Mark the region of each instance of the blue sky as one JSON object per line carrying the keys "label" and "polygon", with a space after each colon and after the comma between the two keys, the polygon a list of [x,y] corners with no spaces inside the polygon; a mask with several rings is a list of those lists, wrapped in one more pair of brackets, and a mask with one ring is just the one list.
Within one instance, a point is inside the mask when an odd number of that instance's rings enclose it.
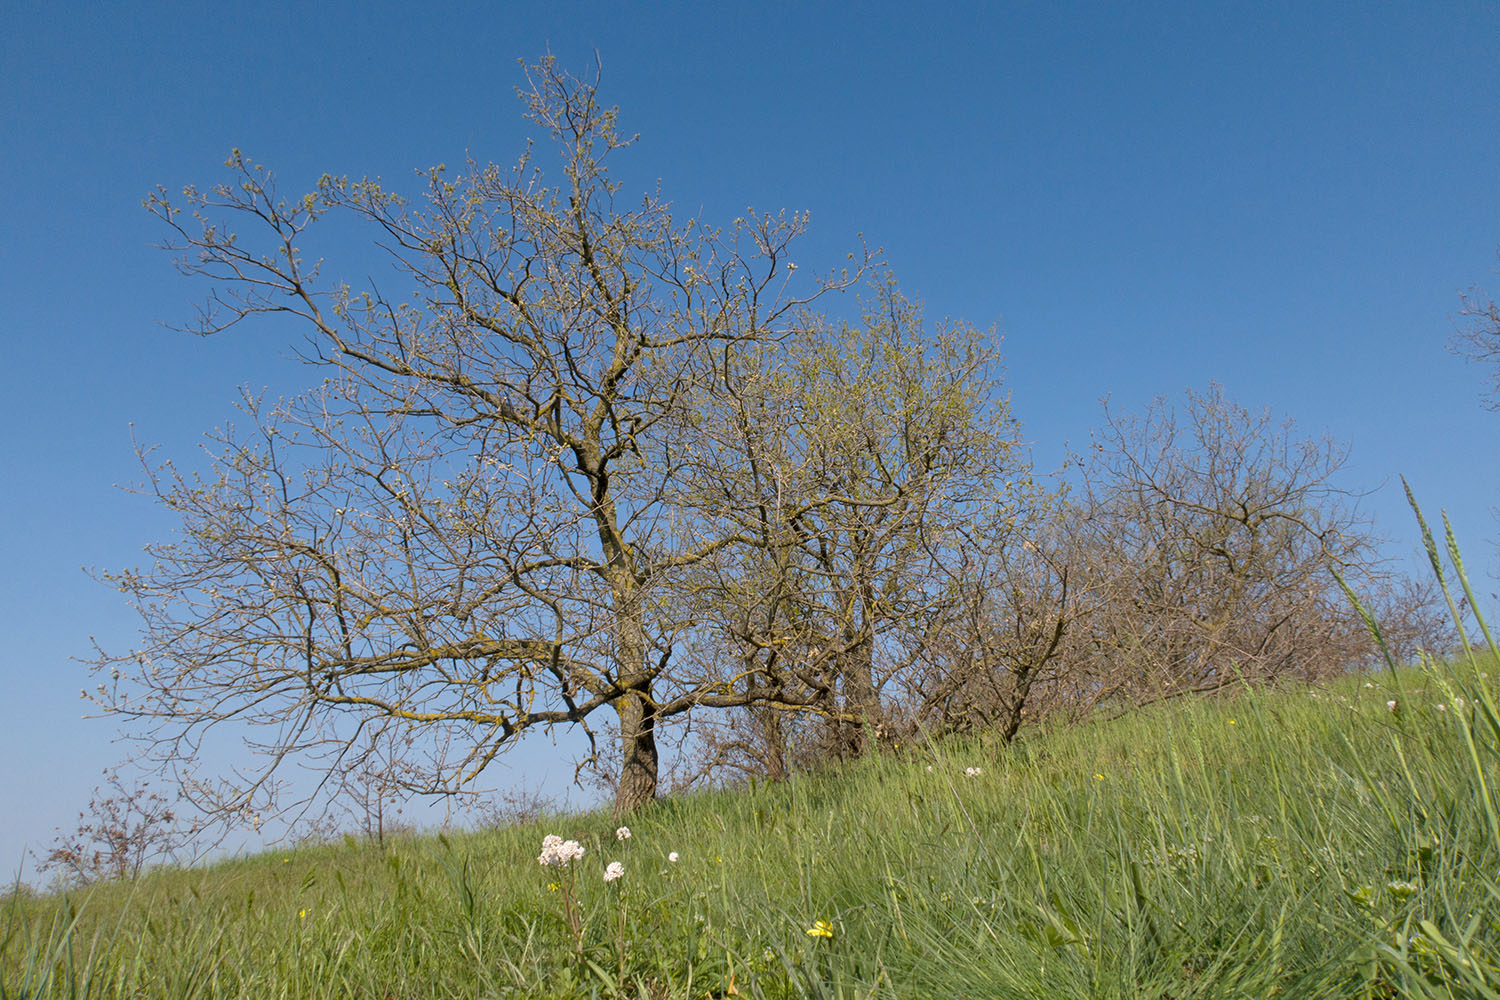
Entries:
{"label": "blue sky", "polygon": [[[1009,387],[1040,467],[1051,468],[1099,422],[1102,395],[1122,410],[1217,379],[1239,403],[1271,407],[1354,445],[1345,485],[1378,491],[1365,502],[1405,555],[1415,542],[1394,478],[1405,473],[1428,505],[1449,509],[1473,561],[1494,569],[1500,417],[1479,405],[1487,373],[1445,351],[1464,289],[1479,284],[1500,297],[1500,5],[1468,4],[969,4],[918,13],[912,4],[545,4],[91,5],[8,3],[0,13],[0,342],[5,350],[0,506],[0,864],[11,866],[72,820],[119,751],[110,722],[80,719],[91,635],[116,650],[132,641],[132,612],[79,567],[126,568],[173,525],[147,502],[115,488],[138,477],[130,436],[190,463],[201,433],[231,418],[239,385],[294,391],[311,373],[286,360],[292,341],[284,328],[243,328],[209,341],[171,332],[203,291],[175,274],[140,199],[156,185],[213,184],[232,146],[275,168],[288,190],[310,186],[322,172],[376,175],[404,187],[416,168],[473,157],[507,164],[521,152],[517,62],[550,50],[571,68],[604,60],[603,92],[641,143],[614,166],[628,194],[660,184],[681,211],[726,222],[749,206],[812,212],[799,263],[835,266],[863,232],[934,318],[950,314],[1003,332]],[[495,781],[561,788],[571,770],[532,747]]]}

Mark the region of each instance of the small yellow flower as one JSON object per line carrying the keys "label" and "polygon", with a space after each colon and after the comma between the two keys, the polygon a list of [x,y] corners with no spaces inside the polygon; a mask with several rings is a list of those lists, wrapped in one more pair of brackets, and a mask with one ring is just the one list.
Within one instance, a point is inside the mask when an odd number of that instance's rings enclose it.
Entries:
{"label": "small yellow flower", "polygon": [[299,910],[299,919],[306,919],[308,912],[306,908]]}
{"label": "small yellow flower", "polygon": [[1101,773],[1095,772],[1094,776],[1097,781],[1105,781],[1105,775]]}
{"label": "small yellow flower", "polygon": [[556,892],[561,890],[561,882],[551,882],[546,885],[547,891]]}
{"label": "small yellow flower", "polygon": [[1236,724],[1236,720],[1232,718],[1228,719],[1228,724],[1232,726]]}
{"label": "small yellow flower", "polygon": [[805,932],[808,936],[820,938],[831,939],[834,935],[834,931],[830,923],[820,920],[813,923]]}
{"label": "small yellow flower", "polygon": [[282,859],[284,864],[285,863],[290,863],[291,859],[289,857],[285,857]]}

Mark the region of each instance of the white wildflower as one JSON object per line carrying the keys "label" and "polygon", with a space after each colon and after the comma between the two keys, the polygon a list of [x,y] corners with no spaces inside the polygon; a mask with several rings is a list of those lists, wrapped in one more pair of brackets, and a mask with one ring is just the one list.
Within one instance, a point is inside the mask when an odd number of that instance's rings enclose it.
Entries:
{"label": "white wildflower", "polygon": [[631,832],[628,827],[622,826],[616,830],[616,836],[617,840],[622,841],[628,840],[631,836]]}
{"label": "white wildflower", "polygon": [[1441,703],[1440,703],[1435,706],[1437,711],[1442,712],[1446,712],[1446,705]]}
{"label": "white wildflower", "polygon": [[679,860],[679,853],[674,851],[669,853],[667,860],[671,863],[676,864]]}
{"label": "white wildflower", "polygon": [[975,767],[969,767],[965,769],[965,776],[971,778],[982,776],[982,769]]}
{"label": "white wildflower", "polygon": [[605,882],[610,882],[618,879],[622,877],[624,873],[624,867],[622,863],[618,861],[613,861],[607,866],[603,877]]}
{"label": "white wildflower", "polygon": [[1388,711],[1395,712],[1397,708],[1397,700],[1389,700],[1386,704]]}
{"label": "white wildflower", "polygon": [[550,867],[565,867],[572,861],[580,859],[585,854],[585,848],[576,841],[563,839],[554,835],[549,835],[543,839],[543,849],[538,858],[539,864]]}

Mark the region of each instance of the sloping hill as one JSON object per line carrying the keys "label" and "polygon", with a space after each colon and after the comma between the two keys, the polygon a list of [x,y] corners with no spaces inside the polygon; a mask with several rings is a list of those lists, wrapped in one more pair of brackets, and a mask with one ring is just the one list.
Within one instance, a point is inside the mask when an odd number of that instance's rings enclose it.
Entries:
{"label": "sloping hill", "polygon": [[[1436,668],[1396,677],[1361,677],[1332,688],[1247,693],[1213,702],[1184,702],[1032,739],[1008,750],[982,741],[895,750],[842,772],[668,800],[631,819],[627,840],[607,813],[572,816],[525,827],[401,841],[382,850],[350,842],[255,857],[57,897],[11,900],[0,919],[0,996],[7,997],[916,997],[1221,997],[1482,996],[1497,988],[1500,834],[1493,808],[1500,740],[1488,677]],[[545,834],[576,840],[585,853],[563,868],[538,864]],[[609,862],[623,865],[621,877],[605,880]]]}

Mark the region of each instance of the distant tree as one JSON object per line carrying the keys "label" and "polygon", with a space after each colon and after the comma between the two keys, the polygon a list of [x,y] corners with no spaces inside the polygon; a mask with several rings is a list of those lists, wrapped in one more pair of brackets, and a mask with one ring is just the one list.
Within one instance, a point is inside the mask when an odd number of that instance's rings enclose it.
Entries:
{"label": "distant tree", "polygon": [[400,821],[406,800],[423,789],[425,775],[413,762],[418,741],[409,728],[394,726],[387,720],[367,736],[369,745],[360,748],[354,770],[340,777],[338,784],[343,793],[341,797],[348,806],[365,838],[383,848],[388,836],[408,831],[409,827]]}
{"label": "distant tree", "polygon": [[564,808],[557,800],[538,789],[521,786],[486,798],[475,807],[471,816],[480,829],[499,829],[504,827],[531,824],[550,816],[556,816],[564,812]]}
{"label": "distant tree", "polygon": [[1455,638],[1434,587],[1389,566],[1382,556],[1383,541],[1339,480],[1349,450],[1334,440],[1300,436],[1291,422],[1238,406],[1215,384],[1204,393],[1189,392],[1183,408],[1159,398],[1138,415],[1122,415],[1108,410],[1069,489],[1017,491],[1003,519],[977,523],[952,576],[956,594],[920,684],[923,727],[930,732],[986,730],[1009,742],[1030,721],[1051,715],[1070,720],[1086,717],[1102,704],[1116,711],[1166,698],[1212,694],[1246,683],[1321,679],[1376,662],[1377,653],[1360,616],[1347,601],[1333,572],[1351,579],[1375,607],[1398,657],[1449,649]]}
{"label": "distant tree", "polygon": [[1085,462],[1085,488],[1071,518],[1081,539],[1074,549],[1087,557],[1079,569],[1103,598],[1074,634],[1076,654],[1086,659],[1071,675],[1087,705],[1102,700],[1138,703],[1190,693],[1212,693],[1236,684],[1288,677],[1316,679],[1342,673],[1375,655],[1362,622],[1346,600],[1330,570],[1358,580],[1364,593],[1379,592],[1384,616],[1407,647],[1447,641],[1430,633],[1431,592],[1401,586],[1402,575],[1381,568],[1380,538],[1355,508],[1355,497],[1337,482],[1349,450],[1336,441],[1299,436],[1292,423],[1238,406],[1216,384],[1203,393],[1188,392],[1185,413],[1159,398],[1138,416],[1107,415]]}
{"label": "distant tree", "polygon": [[[856,259],[851,273],[793,283],[790,249],[806,217],[749,213],[726,230],[676,221],[657,195],[623,208],[605,160],[629,143],[595,89],[546,60],[527,72],[526,115],[560,151],[563,183],[547,187],[529,151],[512,170],[470,163],[463,175],[429,171],[425,204],[416,208],[374,181],[324,177],[313,193],[284,200],[270,172],[234,153],[234,182],[183,195],[189,214],[159,190],[147,205],[171,230],[182,270],[215,286],[194,330],[211,335],[265,314],[291,319],[307,333],[304,360],[324,375],[320,386],[280,403],[246,396],[246,428],[218,431],[210,440],[212,471],[199,478],[145,457],[146,491],[181,520],[178,540],[151,547],[148,567],[106,576],[132,599],[144,623],[140,650],[97,653],[96,666],[110,678],[103,699],[200,808],[227,818],[272,808],[285,761],[314,761],[329,792],[369,769],[377,744],[358,735],[373,726],[399,748],[418,737],[398,774],[405,791],[454,795],[523,735],[561,725],[594,733],[602,712],[617,743],[616,807],[633,810],[657,794],[657,725],[710,697],[720,704],[749,696],[687,682],[665,696],[680,618],[661,594],[674,577],[741,539],[682,523],[668,503],[693,455],[688,408],[712,399],[723,359],[788,334],[811,298],[859,279],[868,258]],[[414,292],[401,295],[323,283],[305,248],[310,228],[331,212],[368,225]],[[197,774],[200,744],[216,732],[244,739],[262,762],[235,779]]]}
{"label": "distant tree", "polygon": [[191,830],[179,825],[169,799],[150,790],[149,781],[126,786],[117,771],[107,771],[104,787],[96,788],[86,811],[80,813],[78,826],[71,832],[61,832],[45,858],[40,859],[39,870],[58,872],[68,881],[79,885],[103,880],[136,878],[149,863],[171,857],[191,839]]}
{"label": "distant tree", "polygon": [[1487,408],[1500,411],[1500,305],[1479,289],[1474,288],[1462,297],[1461,315],[1468,321],[1466,327],[1458,332],[1450,343],[1451,349],[1473,361],[1488,367],[1492,386],[1485,396]]}
{"label": "distant tree", "polygon": [[[1456,333],[1449,345],[1451,350],[1487,368],[1492,387],[1482,396],[1487,409],[1500,411],[1500,304],[1475,287],[1462,297],[1461,314],[1467,322],[1465,327]],[[1500,507],[1494,507],[1491,513],[1500,520]]]}

